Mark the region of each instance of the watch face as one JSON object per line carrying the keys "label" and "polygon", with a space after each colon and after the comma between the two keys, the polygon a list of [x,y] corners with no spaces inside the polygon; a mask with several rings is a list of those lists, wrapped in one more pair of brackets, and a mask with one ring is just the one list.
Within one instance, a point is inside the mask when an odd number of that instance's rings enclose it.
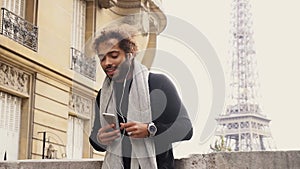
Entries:
{"label": "watch face", "polygon": [[156,127],[152,125],[152,126],[149,127],[150,132],[153,132],[151,133],[156,132]]}

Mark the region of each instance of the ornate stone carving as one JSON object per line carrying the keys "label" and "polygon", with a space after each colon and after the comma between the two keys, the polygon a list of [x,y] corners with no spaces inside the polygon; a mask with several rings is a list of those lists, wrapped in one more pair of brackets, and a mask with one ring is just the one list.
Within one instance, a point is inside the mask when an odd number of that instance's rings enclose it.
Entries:
{"label": "ornate stone carving", "polygon": [[87,98],[75,93],[71,93],[70,95],[69,106],[70,109],[79,114],[83,115],[87,117],[90,117],[91,114],[93,109],[92,107],[93,107],[92,99]]}
{"label": "ornate stone carving", "polygon": [[4,63],[0,62],[0,85],[4,86],[4,87],[12,89],[27,95],[29,94],[29,85],[30,75],[19,69],[8,65]]}

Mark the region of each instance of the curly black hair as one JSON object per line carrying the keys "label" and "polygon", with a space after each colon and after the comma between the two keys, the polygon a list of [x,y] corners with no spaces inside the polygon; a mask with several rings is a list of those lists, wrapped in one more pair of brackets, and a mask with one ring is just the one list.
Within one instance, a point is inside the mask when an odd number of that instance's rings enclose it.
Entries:
{"label": "curly black hair", "polygon": [[126,53],[135,53],[138,49],[138,48],[134,39],[134,38],[137,34],[137,30],[134,27],[127,24],[122,24],[124,25],[116,25],[108,27],[102,30],[100,35],[96,38],[93,44],[94,49],[97,53],[99,52],[98,49],[99,44],[104,42],[110,39],[117,39],[119,43],[118,42],[119,48],[121,48]]}

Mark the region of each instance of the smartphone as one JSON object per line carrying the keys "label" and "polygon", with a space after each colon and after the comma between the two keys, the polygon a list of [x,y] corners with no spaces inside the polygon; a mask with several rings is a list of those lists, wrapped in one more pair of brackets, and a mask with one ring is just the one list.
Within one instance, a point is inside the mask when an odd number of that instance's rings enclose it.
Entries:
{"label": "smartphone", "polygon": [[103,116],[108,124],[116,124],[117,122],[117,120],[115,114],[105,113],[103,113]]}

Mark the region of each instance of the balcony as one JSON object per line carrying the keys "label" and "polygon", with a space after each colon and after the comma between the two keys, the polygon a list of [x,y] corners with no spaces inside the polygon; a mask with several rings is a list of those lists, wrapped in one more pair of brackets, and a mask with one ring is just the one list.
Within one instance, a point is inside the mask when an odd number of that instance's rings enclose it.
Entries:
{"label": "balcony", "polygon": [[71,69],[80,74],[94,81],[96,80],[96,59],[93,57],[88,57],[83,53],[76,49],[71,47]]}
{"label": "balcony", "polygon": [[17,15],[4,8],[1,8],[1,12],[0,33],[1,34],[15,41],[32,50],[36,52],[37,52],[38,48],[38,27],[34,25]]}

